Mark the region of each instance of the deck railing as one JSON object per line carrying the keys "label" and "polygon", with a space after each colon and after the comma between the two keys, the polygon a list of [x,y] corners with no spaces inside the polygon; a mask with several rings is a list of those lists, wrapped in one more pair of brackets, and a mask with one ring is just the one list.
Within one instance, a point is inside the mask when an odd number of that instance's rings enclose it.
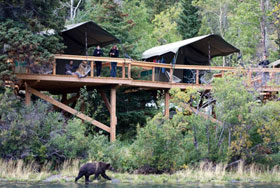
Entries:
{"label": "deck railing", "polygon": [[[233,72],[231,73],[239,72],[243,73],[243,75],[247,76],[247,80],[249,85],[259,87],[266,87],[269,85],[266,83],[273,83],[277,85],[277,88],[280,84],[280,68],[254,68],[250,67],[246,68],[240,67],[230,67],[208,66],[191,65],[171,64],[166,64],[149,62],[137,61],[131,59],[121,58],[100,57],[88,56],[71,55],[59,54],[55,54],[55,61],[53,64],[52,75],[57,75],[57,63],[60,63],[56,60],[63,60],[69,61],[71,60],[80,61],[84,61],[90,62],[90,69],[91,69],[89,77],[95,77],[94,73],[95,67],[95,61],[101,61],[103,67],[110,67],[110,62],[117,62],[117,66],[122,69],[120,78],[125,79],[132,79],[131,73],[133,67],[143,68],[141,70],[148,70],[152,73],[148,79],[154,82],[156,81],[156,70],[164,68],[166,73],[168,70],[168,81],[171,85],[176,82],[173,80],[174,70],[192,70],[193,74],[192,82],[185,84],[200,85],[210,85],[212,79],[208,82],[201,82],[201,75],[200,73],[204,72],[210,73],[211,77],[221,77],[227,72]],[[30,71],[26,71],[27,74],[34,74]],[[148,80],[146,78],[141,80]]]}
{"label": "deck railing", "polygon": [[[94,77],[94,68],[95,66],[94,61],[99,61],[103,62],[103,67],[110,66],[110,62],[117,62],[117,66],[122,68],[122,79],[128,78],[126,79],[131,79],[131,73],[132,67],[137,67],[142,68],[145,70],[152,70],[151,81],[155,81],[156,68],[162,68],[169,69],[170,73],[170,77],[169,82],[173,83],[173,76],[174,70],[193,70],[195,73],[195,84],[200,84],[199,76],[201,71],[215,71],[214,77],[221,77],[227,72],[235,72],[239,71],[242,72],[248,76],[248,83],[251,83],[260,79],[260,73],[269,75],[270,80],[274,79],[276,74],[280,72],[280,68],[254,68],[232,67],[206,66],[190,65],[179,65],[156,63],[150,62],[136,61],[131,59],[121,58],[98,57],[90,56],[67,55],[61,54],[56,54],[55,57],[56,60],[61,59],[65,60],[69,60],[89,61],[90,63],[91,72],[90,77]],[[53,75],[56,75],[56,63],[54,63],[53,68]]]}

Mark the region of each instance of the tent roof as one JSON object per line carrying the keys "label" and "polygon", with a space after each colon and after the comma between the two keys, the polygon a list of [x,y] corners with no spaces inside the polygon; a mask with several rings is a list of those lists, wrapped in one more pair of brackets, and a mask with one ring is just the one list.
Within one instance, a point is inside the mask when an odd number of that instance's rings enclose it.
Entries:
{"label": "tent roof", "polygon": [[84,22],[65,26],[65,28],[61,33],[65,40],[71,40],[71,41],[76,43],[83,47],[86,45],[86,34],[87,36],[87,45],[88,47],[100,45],[102,47],[106,46],[106,45],[119,42],[119,39],[118,39],[114,36],[108,32],[92,21],[87,21],[89,22]]}
{"label": "tent roof", "polygon": [[269,67],[273,68],[274,66],[277,67],[280,65],[280,59],[278,60],[277,60],[269,64]]}
{"label": "tent roof", "polygon": [[[87,32],[87,43],[88,47],[100,45],[102,47],[106,46],[106,45],[119,42],[119,39],[118,39],[114,36],[92,21],[86,21],[88,22],[84,22],[63,26],[66,28],[60,32],[64,39],[71,41],[71,43],[75,42],[75,45],[79,45],[85,48],[85,44],[86,40],[85,38]],[[52,29],[49,30],[40,32],[41,34],[45,34],[50,35],[54,34],[56,32]]]}
{"label": "tent roof", "polygon": [[145,51],[142,55],[142,59],[146,59],[157,56],[172,52],[172,53],[176,54],[181,47],[190,46],[199,52],[207,57],[208,57],[208,51],[209,53],[208,45],[210,41],[210,52],[211,58],[218,56],[225,56],[230,54],[234,52],[238,52],[241,51],[228,43],[221,37],[219,35],[215,35],[211,34],[212,35],[208,35],[200,36],[184,40],[175,42],[160,46],[154,47]]}

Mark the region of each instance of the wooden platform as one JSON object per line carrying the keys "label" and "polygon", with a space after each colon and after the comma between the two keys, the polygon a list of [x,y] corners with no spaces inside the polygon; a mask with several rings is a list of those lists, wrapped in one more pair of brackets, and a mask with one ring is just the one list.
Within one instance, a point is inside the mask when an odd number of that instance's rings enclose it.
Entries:
{"label": "wooden platform", "polygon": [[[83,60],[90,61],[91,73],[90,75],[84,78],[79,78],[75,76],[67,75],[60,75],[56,74],[56,63],[53,64],[52,74],[16,74],[16,76],[19,81],[19,89],[25,90],[27,106],[31,101],[31,94],[35,95],[68,112],[102,129],[110,134],[111,141],[115,141],[117,120],[116,115],[116,106],[117,102],[116,89],[119,87],[123,87],[150,90],[165,90],[165,116],[169,118],[169,89],[174,88],[186,89],[188,87],[204,90],[211,90],[212,88],[211,84],[200,84],[199,77],[199,71],[216,71],[216,77],[222,77],[227,72],[241,72],[247,77],[248,83],[248,89],[256,89],[250,86],[263,83],[259,76],[252,76],[260,73],[269,75],[269,79],[266,82],[270,81],[275,84],[276,79],[275,75],[280,73],[280,68],[268,68],[264,69],[254,68],[243,69],[245,68],[223,67],[204,66],[176,65],[155,63],[135,61],[128,59],[99,57],[85,56],[63,55],[56,55],[55,59],[74,60]],[[109,126],[103,124],[87,116],[81,112],[75,110],[69,106],[69,101],[77,100],[80,89],[85,85],[89,90],[93,89],[97,89],[100,93],[110,114],[111,121]],[[94,77],[94,61],[103,61],[105,66],[110,66],[110,62],[118,62],[118,66],[122,68],[121,77],[114,78],[110,77]],[[174,83],[173,78],[173,72],[177,69],[185,69],[194,70],[196,73],[195,84],[183,83]],[[151,80],[134,80],[131,76],[131,71],[134,67],[139,67],[145,70],[152,70]],[[155,81],[155,68],[164,68],[170,71],[170,78],[168,81],[164,82]],[[280,86],[264,84],[257,88],[257,90],[263,93],[275,92],[279,92]],[[52,94],[62,94],[63,98],[62,101],[58,101],[49,96],[42,93],[42,91],[46,91]],[[77,96],[67,100],[67,93],[77,93]],[[106,96],[103,91],[110,89],[110,101]]]}

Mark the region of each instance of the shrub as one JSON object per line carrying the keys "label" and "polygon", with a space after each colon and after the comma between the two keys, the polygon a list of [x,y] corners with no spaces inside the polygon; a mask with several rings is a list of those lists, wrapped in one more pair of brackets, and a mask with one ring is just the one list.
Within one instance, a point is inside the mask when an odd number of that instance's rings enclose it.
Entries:
{"label": "shrub", "polygon": [[156,169],[161,172],[164,171],[173,171],[177,169],[184,164],[185,156],[185,149],[183,136],[180,130],[177,129],[172,126],[169,121],[164,118],[161,114],[159,114],[148,122],[144,128],[138,128],[138,132],[137,137],[133,145],[133,151],[135,158],[135,163],[137,167],[148,165]]}

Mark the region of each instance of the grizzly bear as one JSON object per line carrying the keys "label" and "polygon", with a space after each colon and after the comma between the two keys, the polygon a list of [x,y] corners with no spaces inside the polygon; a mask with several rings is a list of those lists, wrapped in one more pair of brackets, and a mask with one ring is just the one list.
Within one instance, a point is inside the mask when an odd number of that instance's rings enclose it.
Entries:
{"label": "grizzly bear", "polygon": [[99,162],[95,162],[93,163],[89,163],[85,164],[80,168],[78,176],[75,178],[75,182],[77,182],[81,177],[85,176],[85,181],[86,183],[89,182],[89,176],[95,174],[94,180],[98,178],[101,173],[101,176],[106,179],[111,180],[111,178],[106,175],[105,172],[107,170],[112,170],[110,163]]}

